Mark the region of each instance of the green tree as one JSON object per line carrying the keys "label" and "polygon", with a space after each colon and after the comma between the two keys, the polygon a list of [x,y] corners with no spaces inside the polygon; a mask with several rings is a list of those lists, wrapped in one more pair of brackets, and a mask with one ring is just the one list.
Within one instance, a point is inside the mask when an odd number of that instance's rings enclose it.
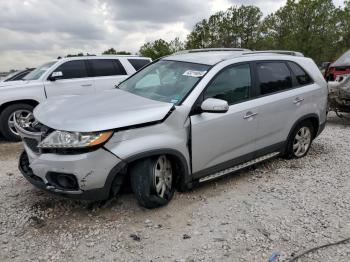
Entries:
{"label": "green tree", "polygon": [[65,57],[77,57],[84,56],[84,55],[81,51],[80,53],[74,54],[69,54]]}
{"label": "green tree", "polygon": [[340,10],[338,10],[338,21],[337,26],[338,32],[340,36],[339,46],[337,56],[338,56],[346,50],[350,49],[350,1],[345,1],[344,4],[344,8]]}
{"label": "green tree", "polygon": [[159,39],[152,42],[148,42],[146,43],[140,48],[139,53],[143,56],[152,58],[154,60],[164,56],[168,55],[172,53],[172,49],[171,44],[166,41],[162,39]]}
{"label": "green tree", "polygon": [[131,55],[131,53],[130,52],[122,51],[117,51],[113,48],[109,48],[109,49],[103,52],[102,54],[105,55]]}
{"label": "green tree", "polygon": [[273,14],[266,17],[261,26],[260,37],[260,48],[267,49],[280,49],[300,51],[306,55],[311,57],[317,62],[326,61],[334,57],[339,40],[339,33],[337,28],[337,24],[339,20],[338,11],[331,0],[288,0],[286,4]]}
{"label": "green tree", "polygon": [[231,7],[224,12],[218,12],[207,19],[205,19],[196,24],[192,32],[188,35],[187,39],[186,48],[199,48],[222,47],[234,47],[255,48],[259,35],[259,30],[261,22],[262,13],[258,7],[254,6],[242,6],[239,7],[235,6]]}
{"label": "green tree", "polygon": [[170,44],[170,51],[171,53],[175,53],[181,51],[185,49],[185,46],[183,42],[182,42],[177,36],[174,40],[170,41],[169,46]]}

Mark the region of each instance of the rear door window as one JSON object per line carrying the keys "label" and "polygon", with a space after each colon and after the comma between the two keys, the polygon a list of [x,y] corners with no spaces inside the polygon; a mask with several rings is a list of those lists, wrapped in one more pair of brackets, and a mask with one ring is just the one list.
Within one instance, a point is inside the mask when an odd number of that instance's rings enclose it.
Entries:
{"label": "rear door window", "polygon": [[136,71],[140,70],[143,67],[150,63],[150,60],[146,59],[128,59],[128,62],[133,66]]}
{"label": "rear door window", "polygon": [[86,65],[84,60],[73,60],[75,61],[70,61],[66,62],[58,67],[58,68],[53,71],[58,72],[62,72],[62,77],[59,79],[70,79],[83,78],[88,77]]}
{"label": "rear door window", "polygon": [[284,62],[257,62],[257,71],[259,83],[260,91],[260,95],[266,95],[282,91],[287,90],[293,87],[292,78],[291,72],[287,66]]}
{"label": "rear door window", "polygon": [[108,76],[121,75],[125,75],[127,74],[124,68],[121,64],[119,60],[115,59],[93,59],[89,60],[93,74],[94,77]]}
{"label": "rear door window", "polygon": [[307,85],[313,83],[313,81],[312,79],[306,72],[302,67],[297,64],[293,62],[288,62],[288,64],[295,76],[298,85]]}

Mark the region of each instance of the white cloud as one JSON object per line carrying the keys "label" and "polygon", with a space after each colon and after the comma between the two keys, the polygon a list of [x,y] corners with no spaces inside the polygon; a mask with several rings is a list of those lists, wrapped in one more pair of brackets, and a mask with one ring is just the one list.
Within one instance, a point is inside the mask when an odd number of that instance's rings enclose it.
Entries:
{"label": "white cloud", "polygon": [[[0,1],[1,14],[0,19],[0,72],[15,68],[33,67],[57,57],[80,52],[98,54],[111,47],[121,50],[129,51],[136,53],[144,42],[161,38],[168,40],[178,37],[185,39],[195,23],[218,11],[227,9],[231,5],[253,4],[259,6],[265,15],[275,11],[284,4],[287,0],[192,0],[180,1],[158,0],[55,0],[49,1],[29,0],[13,0],[9,1]],[[341,4],[343,0],[334,0],[337,6]]]}

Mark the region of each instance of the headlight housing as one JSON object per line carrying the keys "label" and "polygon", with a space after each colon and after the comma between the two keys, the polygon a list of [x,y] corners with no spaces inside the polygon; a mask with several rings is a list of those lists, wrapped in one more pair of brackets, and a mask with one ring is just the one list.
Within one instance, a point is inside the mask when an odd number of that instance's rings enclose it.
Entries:
{"label": "headlight housing", "polygon": [[84,148],[96,146],[102,144],[108,140],[112,135],[114,131],[98,132],[82,133],[78,132],[58,131],[54,131],[41,142],[38,146],[40,148]]}

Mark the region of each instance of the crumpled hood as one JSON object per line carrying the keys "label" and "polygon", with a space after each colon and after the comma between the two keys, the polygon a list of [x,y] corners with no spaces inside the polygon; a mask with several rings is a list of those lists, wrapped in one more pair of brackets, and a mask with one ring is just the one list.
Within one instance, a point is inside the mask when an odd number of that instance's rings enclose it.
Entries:
{"label": "crumpled hood", "polygon": [[128,92],[118,89],[103,91],[102,93],[93,95],[71,96],[61,96],[56,98],[48,99],[35,108],[34,113],[35,118],[41,123],[51,128],[58,130],[81,132],[90,132],[107,130],[125,127],[162,120],[174,106],[170,103],[160,102],[138,96]]}

